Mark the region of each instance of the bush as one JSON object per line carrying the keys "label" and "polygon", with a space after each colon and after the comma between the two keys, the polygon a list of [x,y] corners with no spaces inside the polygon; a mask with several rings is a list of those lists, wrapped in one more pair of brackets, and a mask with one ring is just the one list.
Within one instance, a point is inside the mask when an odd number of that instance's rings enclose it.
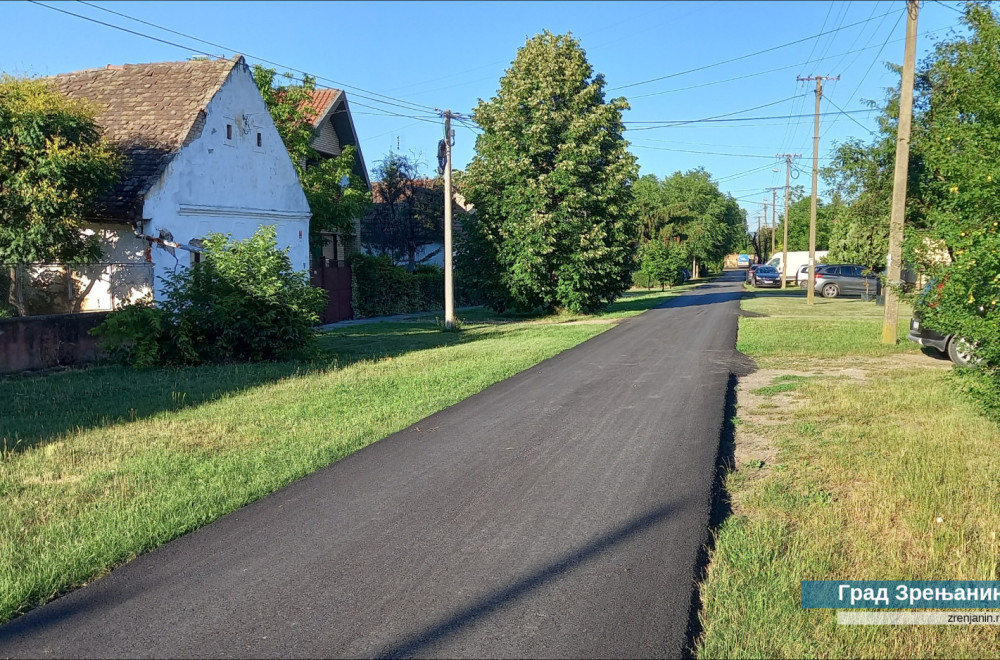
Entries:
{"label": "bush", "polygon": [[373,256],[355,253],[348,258],[352,271],[355,289],[355,316],[359,318],[407,313],[420,310],[421,293],[417,280],[403,268],[395,265],[388,256]]}
{"label": "bush", "polygon": [[[413,276],[417,283],[421,300],[421,306],[423,310],[444,309],[444,269],[433,265],[423,265],[415,268]],[[456,290],[456,304],[458,295]]]}
{"label": "bush", "polygon": [[[412,274],[407,272],[405,268],[395,265],[390,257],[355,254],[348,258],[354,280],[352,301],[356,317],[360,318],[440,310],[444,308],[444,270],[436,265],[418,265]],[[465,306],[481,304],[481,299],[465,286],[457,272],[453,283],[455,291],[455,306]]]}
{"label": "bush", "polygon": [[276,248],[276,229],[272,226],[263,226],[251,237],[242,241],[231,241],[228,235],[212,234],[205,238],[203,260],[164,279],[165,298],[157,308],[131,306],[113,313],[90,333],[100,337],[100,344],[112,359],[138,367],[159,364],[196,364],[216,362],[270,360],[309,348],[315,339],[312,330],[325,304],[325,291],[308,285],[305,274],[293,271],[287,251]]}

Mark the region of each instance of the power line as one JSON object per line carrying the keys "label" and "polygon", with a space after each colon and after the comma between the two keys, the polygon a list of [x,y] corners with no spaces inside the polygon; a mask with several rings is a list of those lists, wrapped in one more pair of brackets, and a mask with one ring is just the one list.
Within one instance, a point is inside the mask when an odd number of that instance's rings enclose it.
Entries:
{"label": "power line", "polygon": [[[792,64],[761,71],[689,86],[630,96],[629,101],[644,98],[694,89],[741,80],[786,70],[800,68],[800,64]],[[879,46],[868,45],[864,47],[816,59],[815,63],[839,57],[843,58],[849,55],[863,52]],[[953,26],[925,32],[920,35],[925,36],[954,27]],[[889,43],[896,43],[904,39],[897,39]]]}
{"label": "power line", "polygon": [[631,145],[637,148],[664,151],[670,152],[687,153],[722,156],[754,158],[766,158],[773,159],[773,154],[745,154],[716,152],[682,149],[677,149],[631,143]]}
{"label": "power line", "polygon": [[[830,103],[848,117],[852,121],[870,134],[872,135],[876,135],[876,132],[865,126],[859,122],[852,116],[846,113],[828,96],[824,96],[823,99]],[[831,128],[833,123],[836,123],[831,121]],[[830,130],[828,127],[827,132]]]}
{"label": "power line", "polygon": [[835,2],[831,0],[828,10],[820,29],[820,33],[816,36],[816,40],[813,44],[808,56],[802,66],[802,70],[800,70],[799,75],[800,77],[804,70],[812,60],[812,56],[820,40],[824,33],[823,31],[832,12]]}
{"label": "power line", "polygon": [[[899,24],[904,14],[900,14],[899,17],[871,63],[845,104],[849,104],[860,89],[861,86],[878,60],[889,41],[889,39]],[[824,137],[828,133],[836,123],[835,119],[827,128],[824,133]]]}
{"label": "power line", "polygon": [[[249,54],[244,54],[249,58],[291,70],[316,79],[322,79],[345,88],[350,88],[364,93],[354,93],[358,97],[387,105],[392,105],[412,111],[432,108],[420,104],[399,99],[385,95],[321,76],[313,76],[302,70]],[[215,53],[209,53],[192,47],[167,40],[111,23],[42,3],[35,0],[27,0],[33,4],[68,15],[107,27],[152,40],[202,55],[214,58],[220,56]],[[80,0],[77,0],[82,4],[175,34],[192,40],[236,53],[239,49],[233,49],[167,28]],[[372,94],[384,98],[373,98],[364,94]],[[388,101],[383,99],[393,99]]]}
{"label": "power line", "polygon": [[[809,114],[791,115],[781,115],[738,118],[710,118],[695,120],[672,121],[668,120],[662,120],[662,125],[646,126],[629,129],[633,131],[658,129],[661,128],[671,128],[691,123],[737,122],[746,121],[754,121],[778,119],[805,118],[813,118],[816,113],[807,113]],[[830,112],[820,113],[820,116],[833,116],[843,114],[852,114],[876,112],[878,110],[869,108],[869,109],[844,110],[836,112]],[[637,122],[622,122],[628,124]]]}
{"label": "power line", "polygon": [[742,172],[715,179],[715,183],[720,183],[725,181],[732,180],[753,174],[772,167],[772,165],[778,161],[772,157],[773,162],[766,165]]}
{"label": "power line", "polygon": [[[76,0],[82,4],[146,25],[202,43],[223,49],[230,52],[243,52],[236,49],[230,48],[150,22],[82,0]],[[420,108],[431,109],[426,106],[362,88],[331,79],[319,76],[313,76],[302,70],[259,57],[248,53],[244,53],[247,57],[276,66],[292,70],[305,75],[309,75],[318,79],[322,78],[334,84],[401,103],[415,106]]]}
{"label": "power line", "polygon": [[939,0],[934,0],[935,3],[946,8],[956,12],[964,16],[965,12],[961,9],[947,5]]}
{"label": "power line", "polygon": [[[747,54],[725,60],[670,74],[608,89],[607,91],[612,91],[629,88],[675,77],[738,61],[791,46],[800,43],[828,34],[866,23],[875,19],[871,18],[814,35]],[[895,10],[886,13],[893,14]]]}

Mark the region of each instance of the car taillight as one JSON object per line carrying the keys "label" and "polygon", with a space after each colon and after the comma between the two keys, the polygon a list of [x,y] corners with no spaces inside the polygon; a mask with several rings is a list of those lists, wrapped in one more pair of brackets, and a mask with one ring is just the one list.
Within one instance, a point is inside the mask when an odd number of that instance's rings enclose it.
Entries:
{"label": "car taillight", "polygon": [[822,275],[822,273],[818,272],[814,272],[814,279],[820,279]]}

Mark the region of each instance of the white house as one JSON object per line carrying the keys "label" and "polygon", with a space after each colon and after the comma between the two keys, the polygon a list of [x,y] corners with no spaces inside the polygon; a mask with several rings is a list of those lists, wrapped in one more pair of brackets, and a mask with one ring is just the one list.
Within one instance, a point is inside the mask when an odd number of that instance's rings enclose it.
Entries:
{"label": "white house", "polygon": [[[105,266],[151,263],[155,298],[162,294],[162,278],[200,258],[198,244],[208,233],[230,233],[234,239],[247,238],[262,225],[276,225],[279,248],[288,247],[293,267],[304,271],[309,268],[309,207],[290,158],[242,55],[227,59],[112,66],[58,75],[51,79],[63,93],[97,103],[99,110],[98,121],[107,137],[128,156],[128,170],[113,192],[99,201],[97,216],[89,228],[103,239]],[[117,285],[111,276],[108,283],[87,295],[96,295]],[[135,287],[131,292],[118,292],[117,300],[142,295]]]}

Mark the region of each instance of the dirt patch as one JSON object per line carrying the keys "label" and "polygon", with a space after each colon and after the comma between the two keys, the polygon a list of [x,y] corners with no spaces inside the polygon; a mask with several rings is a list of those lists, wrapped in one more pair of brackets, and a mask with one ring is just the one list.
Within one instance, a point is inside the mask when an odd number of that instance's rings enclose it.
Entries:
{"label": "dirt patch", "polygon": [[[795,385],[806,379],[844,379],[858,383],[863,383],[874,377],[883,377],[886,372],[898,369],[924,368],[938,370],[951,369],[950,361],[922,353],[905,353],[885,357],[871,358],[851,358],[847,365],[844,359],[813,361],[808,368],[792,369],[761,369],[739,378],[736,395],[737,415],[739,422],[735,434],[734,469],[745,470],[746,477],[761,478],[776,461],[778,452],[774,434],[770,430],[788,424],[797,409],[805,405],[807,398],[795,390]],[[790,384],[789,391],[782,391],[782,384]]]}

